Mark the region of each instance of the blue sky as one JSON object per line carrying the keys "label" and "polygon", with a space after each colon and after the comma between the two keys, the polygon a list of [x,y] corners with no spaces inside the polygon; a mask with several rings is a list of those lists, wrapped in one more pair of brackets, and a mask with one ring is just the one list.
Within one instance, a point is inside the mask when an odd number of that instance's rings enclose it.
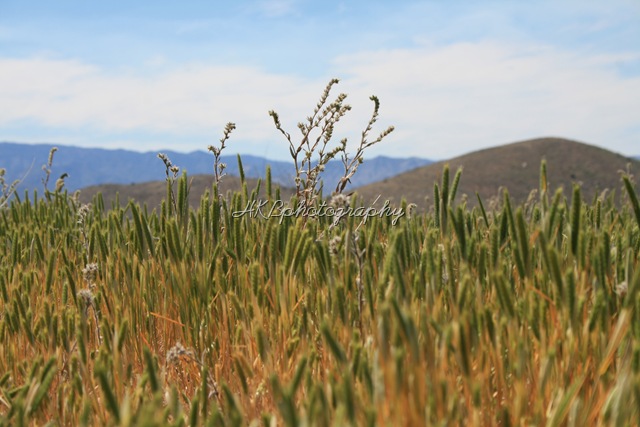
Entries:
{"label": "blue sky", "polygon": [[336,130],[336,140],[346,136],[354,148],[372,107],[369,95],[376,94],[382,102],[377,132],[392,124],[397,130],[368,154],[443,159],[486,147],[541,136],[560,136],[579,140],[628,155],[640,155],[640,2],[634,0],[584,1],[306,1],[302,0],[210,1],[32,1],[0,0],[0,141],[38,142],[147,151],[171,150],[182,151],[204,150],[220,137],[225,123],[233,120],[238,126],[229,144],[229,152],[249,153],[286,160],[289,148],[267,114],[271,108],[279,112],[284,127],[296,135],[296,123],[308,116],[327,82],[335,76],[341,80],[334,93],[345,92],[353,109]]}

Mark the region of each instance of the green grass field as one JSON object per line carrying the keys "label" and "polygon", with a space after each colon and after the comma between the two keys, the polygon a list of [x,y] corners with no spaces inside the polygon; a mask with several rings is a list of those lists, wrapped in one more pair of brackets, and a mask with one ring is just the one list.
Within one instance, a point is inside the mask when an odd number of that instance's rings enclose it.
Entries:
{"label": "green grass field", "polygon": [[[436,191],[436,209],[391,223],[393,218],[345,216],[334,227],[332,217],[233,216],[258,196],[250,188],[221,199],[213,189],[194,210],[186,203],[187,177],[177,180],[175,208],[168,201],[156,213],[132,203],[105,207],[98,196],[90,206],[82,206],[62,192],[12,199],[0,212],[0,425],[23,425],[311,425],[639,425],[640,396],[640,211],[630,180],[620,184],[627,200],[618,207],[611,198],[582,201],[577,186],[570,195],[547,194],[544,169],[537,199],[516,207],[508,197],[492,211],[451,205],[459,177],[450,180],[446,169]],[[268,188],[269,208],[278,197]]]}

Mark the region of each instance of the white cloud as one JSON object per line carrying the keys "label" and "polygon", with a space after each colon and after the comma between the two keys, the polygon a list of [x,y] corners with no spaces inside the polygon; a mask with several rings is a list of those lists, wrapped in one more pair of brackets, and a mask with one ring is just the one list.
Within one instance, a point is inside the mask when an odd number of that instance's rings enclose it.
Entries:
{"label": "white cloud", "polygon": [[283,109],[299,107],[295,100],[305,98],[305,83],[294,78],[273,75],[248,67],[227,67],[204,65],[185,66],[167,73],[148,76],[129,74],[114,75],[78,62],[42,59],[0,60],[0,98],[4,99],[0,107],[0,125],[22,120],[26,120],[53,127],[91,127],[103,132],[118,132],[135,131],[166,132],[178,135],[194,135],[223,127],[227,121],[238,121],[238,133],[249,139],[264,139],[269,119],[267,113],[276,103],[284,101]]}
{"label": "white cloud", "polygon": [[551,135],[570,137],[605,146],[631,154],[634,142],[639,139],[637,113],[640,109],[640,78],[622,78],[615,73],[615,63],[620,57],[585,57],[540,46],[527,46],[488,42],[458,44],[446,47],[366,52],[337,59],[337,68],[347,73],[360,90],[378,92],[383,103],[383,117],[396,124],[402,136],[398,144],[402,152],[444,158],[484,146],[533,137]]}
{"label": "white cloud", "polygon": [[[638,154],[636,143],[640,138],[637,114],[640,109],[640,77],[620,77],[615,71],[616,61],[637,59],[638,53],[607,56],[580,56],[544,46],[478,42],[435,47],[364,52],[337,57],[333,65],[334,76],[344,78],[334,92],[345,91],[354,109],[335,134],[337,139],[345,135],[355,143],[372,110],[368,95],[377,94],[382,104],[378,132],[392,123],[398,129],[374,153],[396,156],[414,155],[433,158],[445,158],[483,147],[537,136],[554,135],[579,139],[628,154]],[[198,145],[183,145],[183,150],[206,149],[199,141],[217,139],[227,121],[239,124],[232,140],[247,142],[245,153],[272,141],[280,141],[268,152],[272,157],[286,158],[288,149],[266,113],[272,108],[279,112],[284,126],[293,134],[297,134],[296,123],[310,113],[328,79],[304,79],[296,76],[271,74],[253,67],[227,66],[197,63],[171,69],[165,63],[162,74],[144,75],[128,72],[113,73],[81,62],[40,58],[24,59],[0,59],[0,130],[22,121],[57,129],[87,129],[105,141],[111,132],[113,141],[125,141],[146,132],[164,141],[198,141]],[[149,150],[163,147],[141,145],[134,148]]]}

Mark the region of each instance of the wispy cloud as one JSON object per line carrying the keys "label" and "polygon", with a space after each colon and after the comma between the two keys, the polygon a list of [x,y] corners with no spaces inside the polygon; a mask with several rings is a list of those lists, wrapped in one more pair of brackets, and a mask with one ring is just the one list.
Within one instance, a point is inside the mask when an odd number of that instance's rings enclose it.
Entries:
{"label": "wispy cloud", "polygon": [[[333,68],[336,76],[344,78],[338,90],[347,92],[354,107],[351,117],[342,124],[344,133],[355,138],[372,110],[368,96],[376,93],[382,101],[381,126],[396,124],[397,131],[381,152],[444,158],[483,146],[543,135],[559,135],[597,143],[608,143],[612,148],[621,150],[638,140],[637,113],[640,109],[640,77],[622,77],[615,72],[615,63],[621,59],[635,58],[635,54],[582,56],[535,45],[527,46],[485,42],[456,44],[449,46],[362,52],[336,58]],[[271,74],[253,67],[234,67],[195,63],[151,76],[125,73],[111,74],[92,65],[79,62],[36,58],[19,60],[0,59],[0,125],[26,121],[55,128],[78,127],[93,129],[100,133],[147,132],[199,139],[215,135],[228,120],[238,122],[237,140],[262,144],[279,138],[266,112],[271,109],[279,110],[286,126],[295,134],[295,123],[309,114],[327,79],[305,79],[294,76]],[[284,144],[279,157],[287,156]],[[184,149],[203,149],[198,146],[185,146]]]}
{"label": "wispy cloud", "polygon": [[[312,14],[312,3],[292,0],[255,0],[211,18],[187,14],[138,19],[163,37],[152,43],[142,34],[129,29],[133,45],[121,59],[109,58],[114,43],[122,43],[122,36],[103,29],[109,22],[100,23],[103,32],[77,49],[66,50],[68,33],[60,32],[54,48],[41,41],[0,58],[0,139],[43,140],[47,134],[75,142],[81,135],[105,147],[120,144],[146,150],[177,141],[183,150],[204,149],[229,120],[239,124],[233,137],[242,153],[270,145],[272,157],[287,158],[287,151],[266,112],[276,108],[286,128],[296,135],[296,123],[310,112],[330,77],[343,79],[336,91],[346,91],[354,108],[335,134],[357,139],[371,112],[370,94],[377,94],[382,102],[380,129],[392,123],[397,129],[375,153],[444,158],[493,144],[546,135],[556,135],[579,139],[633,155],[640,136],[637,113],[640,109],[640,49],[618,33],[633,35],[636,27],[617,24],[638,14],[638,7],[622,1],[629,12],[621,13],[591,1],[582,8],[544,1],[545,8],[513,4],[479,8],[467,2],[444,8],[433,2],[400,2],[392,9],[379,2],[349,4],[338,17],[336,3]],[[16,27],[0,21],[0,37]],[[340,31],[333,31],[331,25],[309,24],[315,21],[339,23]],[[568,18],[574,11],[584,18]],[[52,52],[49,57],[37,54],[43,51]],[[380,22],[370,27],[362,22]]]}
{"label": "wispy cloud", "polygon": [[457,44],[445,47],[367,52],[338,58],[337,65],[362,92],[374,91],[379,94],[385,106],[384,116],[398,125],[399,141],[403,152],[432,153],[431,157],[442,158],[482,146],[539,136],[552,135],[571,137],[594,143],[606,144],[614,149],[628,151],[634,141],[638,139],[637,119],[634,112],[640,110],[640,76],[622,77],[614,71],[619,55],[584,56],[537,45],[528,46],[489,42]]}
{"label": "wispy cloud", "polygon": [[246,141],[263,141],[273,135],[267,111],[278,106],[284,113],[301,110],[301,101],[311,103],[322,88],[294,77],[273,75],[250,67],[227,67],[203,64],[186,65],[164,73],[143,76],[128,73],[112,74],[93,66],[73,61],[37,59],[0,59],[0,125],[8,125],[18,122],[34,123],[54,128],[74,128],[94,129],[96,133],[112,132],[116,133],[137,132],[167,133],[183,140],[196,136],[209,135],[221,129],[227,121],[237,121],[239,130],[233,135]]}

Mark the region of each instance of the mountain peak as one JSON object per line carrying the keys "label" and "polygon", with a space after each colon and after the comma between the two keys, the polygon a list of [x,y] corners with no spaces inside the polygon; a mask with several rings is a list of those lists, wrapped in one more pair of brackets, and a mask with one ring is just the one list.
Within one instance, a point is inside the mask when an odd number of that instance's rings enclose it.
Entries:
{"label": "mountain peak", "polygon": [[447,160],[434,163],[380,182],[358,188],[357,192],[367,200],[374,200],[378,195],[397,203],[403,195],[408,202],[424,207],[430,206],[433,202],[426,202],[427,197],[432,201],[434,183],[439,183],[444,165],[448,164],[453,174],[460,167],[464,167],[458,191],[458,201],[466,194],[469,205],[476,205],[476,191],[484,201],[500,196],[500,190],[505,187],[515,201],[525,201],[531,192],[539,188],[540,164],[544,158],[547,164],[547,175],[550,189],[561,187],[568,191],[574,183],[582,185],[583,198],[591,198],[605,190],[615,190],[620,188],[619,170],[628,170],[632,173],[640,171],[640,162],[602,148],[576,141],[554,137],[548,137],[520,141],[480,150]]}

